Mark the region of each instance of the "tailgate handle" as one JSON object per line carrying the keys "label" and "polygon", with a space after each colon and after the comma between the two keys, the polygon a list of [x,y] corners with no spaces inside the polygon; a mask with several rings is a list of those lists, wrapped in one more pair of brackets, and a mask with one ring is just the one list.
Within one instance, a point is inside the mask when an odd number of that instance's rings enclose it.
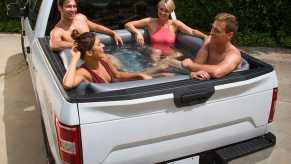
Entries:
{"label": "tailgate handle", "polygon": [[214,87],[212,86],[206,86],[208,87],[198,88],[185,88],[178,90],[174,92],[174,102],[176,106],[177,107],[190,106],[203,103],[207,101],[214,93]]}

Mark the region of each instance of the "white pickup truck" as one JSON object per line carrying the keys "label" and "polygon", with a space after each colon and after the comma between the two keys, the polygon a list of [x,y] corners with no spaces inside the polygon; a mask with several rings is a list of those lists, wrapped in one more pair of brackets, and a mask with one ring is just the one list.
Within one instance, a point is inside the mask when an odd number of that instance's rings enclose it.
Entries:
{"label": "white pickup truck", "polygon": [[[66,164],[134,164],[173,163],[178,164],[189,163],[226,163],[237,158],[275,145],[276,138],[269,130],[274,116],[278,84],[276,74],[272,66],[243,53],[243,57],[248,64],[248,68],[234,72],[221,79],[213,79],[206,81],[191,80],[188,75],[182,73],[172,77],[162,77],[149,80],[144,80],[103,84],[83,83],[77,88],[66,91],[62,85],[62,79],[66,70],[64,61],[58,53],[52,51],[48,46],[49,32],[59,19],[56,0],[29,0],[26,4],[12,3],[7,4],[8,16],[21,17],[22,29],[22,46],[30,71],[38,107],[41,111],[44,137],[47,148],[49,163]],[[115,47],[111,38],[105,35],[97,34],[107,46],[106,51],[111,52],[117,50],[130,48],[134,41],[130,33],[124,29],[123,25],[127,21],[138,18],[137,11],[144,10],[144,16],[155,12],[157,1],[153,0],[144,1],[138,0],[78,0],[79,11],[84,13],[90,19],[116,30],[122,37],[125,43],[124,47]],[[185,54],[194,52],[191,41],[196,38],[180,35],[177,41],[177,46],[184,47]],[[140,4],[147,4],[141,8]]]}

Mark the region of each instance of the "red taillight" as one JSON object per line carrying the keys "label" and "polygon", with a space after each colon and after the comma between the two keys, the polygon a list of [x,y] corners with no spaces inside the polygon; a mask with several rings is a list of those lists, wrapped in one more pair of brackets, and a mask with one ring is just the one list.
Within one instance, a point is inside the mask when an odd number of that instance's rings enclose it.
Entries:
{"label": "red taillight", "polygon": [[274,118],[275,110],[277,99],[278,92],[278,88],[273,88],[272,102],[270,111],[268,121],[268,123],[271,123],[272,122]]}
{"label": "red taillight", "polygon": [[82,163],[81,154],[81,146],[80,127],[78,126],[71,126],[63,124],[56,118],[55,121],[57,133],[58,144],[60,156],[64,164],[80,164]]}

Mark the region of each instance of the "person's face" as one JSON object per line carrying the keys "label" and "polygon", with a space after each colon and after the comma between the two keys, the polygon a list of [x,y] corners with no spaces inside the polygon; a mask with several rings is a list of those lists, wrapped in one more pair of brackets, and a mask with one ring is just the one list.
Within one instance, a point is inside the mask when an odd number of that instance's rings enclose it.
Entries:
{"label": "person's face", "polygon": [[158,17],[164,19],[168,19],[171,13],[172,12],[168,10],[165,5],[161,5],[159,6],[158,7]]}
{"label": "person's face", "polygon": [[217,20],[212,24],[212,28],[210,33],[211,37],[211,41],[216,43],[218,42],[222,43],[220,42],[225,42],[229,40],[232,37],[233,33],[231,32],[227,33],[226,30],[226,23],[223,21],[217,21]]}
{"label": "person's face", "polygon": [[74,19],[75,16],[77,12],[77,8],[76,1],[74,0],[66,0],[61,8],[59,6],[59,9],[63,17],[67,19],[72,19],[70,20]]}
{"label": "person's face", "polygon": [[94,43],[93,48],[92,48],[95,53],[96,56],[97,54],[97,57],[101,57],[98,55],[102,55],[104,53],[104,49],[102,48],[104,48],[104,44],[99,40],[101,39],[96,38]]}

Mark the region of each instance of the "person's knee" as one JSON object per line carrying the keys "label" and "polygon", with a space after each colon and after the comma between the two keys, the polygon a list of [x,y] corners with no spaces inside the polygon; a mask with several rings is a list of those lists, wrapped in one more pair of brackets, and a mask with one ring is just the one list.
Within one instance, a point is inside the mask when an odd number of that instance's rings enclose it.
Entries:
{"label": "person's knee", "polygon": [[161,50],[157,49],[152,49],[152,51],[151,55],[150,55],[152,60],[155,62],[159,61],[161,57],[162,54]]}
{"label": "person's knee", "polygon": [[154,55],[158,55],[159,57],[162,53],[162,51],[161,50],[152,48],[152,54]]}
{"label": "person's knee", "polygon": [[192,65],[193,61],[189,58],[186,59],[182,61],[182,66],[186,68],[187,68]]}

